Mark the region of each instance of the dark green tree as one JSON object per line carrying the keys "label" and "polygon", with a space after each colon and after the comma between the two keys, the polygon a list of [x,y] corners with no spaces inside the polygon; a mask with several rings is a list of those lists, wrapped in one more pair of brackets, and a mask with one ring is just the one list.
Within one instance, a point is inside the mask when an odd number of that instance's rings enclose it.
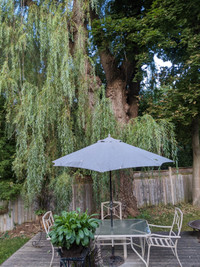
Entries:
{"label": "dark green tree", "polygon": [[129,0],[123,1],[116,0],[114,1],[104,1],[102,7],[100,4],[101,11],[98,15],[94,12],[92,12],[92,33],[99,57],[101,65],[105,74],[106,92],[107,97],[110,99],[115,116],[118,121],[123,124],[128,123],[132,118],[136,118],[138,115],[138,97],[141,87],[143,76],[142,66],[145,64],[150,64],[152,61],[153,55],[149,49],[148,44],[141,39],[144,18],[153,1],[148,0],[144,1],[133,1]]}
{"label": "dark green tree", "polygon": [[3,96],[0,96],[0,182],[3,181],[15,181],[15,177],[14,173],[12,169],[12,163],[14,159],[15,147],[14,137],[9,139],[6,134],[6,111],[4,107],[5,100]]}
{"label": "dark green tree", "polygon": [[6,124],[6,118],[5,101],[5,97],[2,95],[0,95],[0,199],[3,200],[8,200],[13,199],[17,197],[21,189],[21,184],[17,183],[17,179],[13,170],[13,163],[15,155],[15,141],[14,136],[12,136],[8,137],[7,133]]}
{"label": "dark green tree", "polygon": [[153,4],[146,19],[147,25],[145,37],[149,35],[154,39],[159,40],[152,47],[153,51],[159,55],[162,59],[171,61],[173,66],[169,69],[164,68],[160,75],[160,81],[163,88],[160,92],[159,99],[152,98],[151,109],[151,113],[163,118],[168,118],[175,123],[178,130],[180,139],[187,139],[191,141],[190,145],[193,150],[193,203],[200,206],[200,149],[199,134],[200,120],[199,116],[200,110],[200,49],[200,6],[198,1],[195,0],[191,1],[175,0],[164,1],[156,0]]}

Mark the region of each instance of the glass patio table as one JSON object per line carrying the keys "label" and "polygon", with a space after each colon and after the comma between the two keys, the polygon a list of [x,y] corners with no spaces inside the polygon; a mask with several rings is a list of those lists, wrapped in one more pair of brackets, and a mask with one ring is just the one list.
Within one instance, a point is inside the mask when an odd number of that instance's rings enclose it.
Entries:
{"label": "glass patio table", "polygon": [[[151,233],[147,221],[142,219],[126,219],[122,220],[113,220],[113,227],[111,227],[111,223],[110,220],[103,220],[100,222],[100,226],[96,229],[95,236],[96,241],[98,245],[112,245],[113,248],[116,245],[123,245],[124,247],[124,257],[126,260],[127,256],[127,245],[130,244],[133,250],[145,264],[147,267],[147,264],[144,258],[145,248],[145,237],[149,236]],[[140,244],[138,244],[134,243],[133,238],[139,238],[140,242]],[[141,253],[139,253],[137,249],[136,251],[136,246],[140,247],[141,249]],[[121,241],[120,243],[117,241]]]}

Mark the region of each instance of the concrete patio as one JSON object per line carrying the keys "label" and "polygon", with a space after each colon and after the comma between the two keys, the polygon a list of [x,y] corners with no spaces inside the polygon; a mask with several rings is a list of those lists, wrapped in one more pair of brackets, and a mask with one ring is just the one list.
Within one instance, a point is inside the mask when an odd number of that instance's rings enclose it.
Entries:
{"label": "concrete patio", "polygon": [[[51,247],[49,241],[46,241],[45,234],[43,232],[42,237],[38,247],[32,246],[32,242],[39,239],[39,233],[34,237],[2,264],[1,267],[48,267],[50,263],[51,257]],[[183,266],[184,267],[200,267],[200,244],[197,238],[197,232],[182,232],[182,237],[179,242],[178,247],[178,253]],[[179,267],[178,263],[171,250],[169,249],[158,249],[152,248],[151,252],[150,261],[150,267]],[[103,264],[103,266],[116,267],[118,266],[123,267],[144,267],[144,265],[139,258],[135,255],[130,247],[128,247],[128,258],[123,264],[114,266],[115,265],[107,265]],[[102,259],[108,258],[111,253],[111,248],[107,246],[102,249]],[[123,256],[123,251],[121,246],[117,246],[115,250],[115,255]],[[59,267],[59,257],[56,255],[53,263],[53,267]]]}

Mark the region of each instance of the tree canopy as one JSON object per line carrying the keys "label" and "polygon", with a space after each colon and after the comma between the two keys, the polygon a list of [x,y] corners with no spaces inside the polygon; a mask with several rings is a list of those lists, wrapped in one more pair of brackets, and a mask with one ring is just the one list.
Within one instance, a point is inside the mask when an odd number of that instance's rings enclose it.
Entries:
{"label": "tree canopy", "polygon": [[[61,190],[64,199],[71,195],[62,190],[64,184],[68,186],[71,181],[71,174],[66,174],[67,170],[53,168],[52,160],[81,148],[105,137],[110,133],[114,137],[119,138],[126,142],[152,151],[176,159],[176,144],[173,127],[168,121],[160,120],[156,122],[149,116],[136,119],[138,104],[137,98],[141,81],[141,66],[144,62],[144,58],[150,50],[147,44],[137,43],[142,33],[140,22],[143,22],[144,14],[150,6],[151,1],[146,1],[141,5],[140,1],[133,2],[127,1],[118,11],[118,1],[112,3],[105,21],[105,30],[102,26],[101,16],[96,16],[97,7],[95,2],[82,0],[64,1],[15,1],[7,0],[0,3],[0,54],[0,90],[5,96],[6,117],[10,135],[14,135],[16,139],[16,156],[13,165],[18,181],[23,181],[29,200],[48,196],[52,191],[61,198]],[[91,57],[92,49],[89,40],[91,28],[105,74],[106,82],[105,87],[95,71],[95,67]],[[106,188],[106,179],[101,179],[102,187],[98,186],[99,181],[94,174],[94,183],[99,191]],[[129,14],[126,19],[126,5],[130,5],[127,10]],[[95,37],[103,31],[101,39]],[[40,204],[45,206],[45,199],[43,199]],[[108,43],[103,42],[105,36]],[[95,24],[90,24],[92,19]],[[50,184],[54,190],[50,189]]]}

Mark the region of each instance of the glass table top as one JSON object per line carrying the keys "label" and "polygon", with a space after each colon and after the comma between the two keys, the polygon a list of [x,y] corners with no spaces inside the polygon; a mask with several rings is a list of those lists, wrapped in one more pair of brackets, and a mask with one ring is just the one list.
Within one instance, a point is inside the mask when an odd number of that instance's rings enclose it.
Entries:
{"label": "glass table top", "polygon": [[109,219],[101,221],[100,226],[96,229],[95,236],[100,236],[104,237],[109,236],[128,236],[126,237],[133,236],[140,236],[147,235],[151,233],[146,220],[140,219],[133,219],[117,220],[113,220],[113,227],[111,227],[111,221]]}

